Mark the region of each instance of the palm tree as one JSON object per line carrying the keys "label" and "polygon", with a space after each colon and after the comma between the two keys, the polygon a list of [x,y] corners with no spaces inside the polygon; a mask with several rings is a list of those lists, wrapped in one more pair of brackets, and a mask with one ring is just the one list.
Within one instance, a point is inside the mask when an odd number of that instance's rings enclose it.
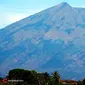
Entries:
{"label": "palm tree", "polygon": [[53,74],[52,72],[52,79],[53,85],[59,84],[60,76],[60,75],[56,70]]}

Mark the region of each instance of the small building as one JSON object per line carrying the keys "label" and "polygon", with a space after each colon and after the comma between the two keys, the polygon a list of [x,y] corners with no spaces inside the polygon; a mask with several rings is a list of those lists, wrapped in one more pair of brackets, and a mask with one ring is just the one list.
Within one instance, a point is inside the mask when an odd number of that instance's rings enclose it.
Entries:
{"label": "small building", "polygon": [[2,81],[3,83],[7,83],[8,79],[6,78],[5,77]]}
{"label": "small building", "polygon": [[76,85],[77,85],[77,81],[73,80],[60,80],[61,83],[65,85],[69,84]]}

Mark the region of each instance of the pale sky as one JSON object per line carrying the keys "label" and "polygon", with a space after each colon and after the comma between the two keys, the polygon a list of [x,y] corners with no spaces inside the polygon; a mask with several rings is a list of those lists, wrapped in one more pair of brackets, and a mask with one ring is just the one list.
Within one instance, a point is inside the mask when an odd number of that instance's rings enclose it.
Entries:
{"label": "pale sky", "polygon": [[56,5],[62,2],[66,2],[70,5],[74,7],[84,7],[85,9],[85,0],[0,0],[0,28],[2,28],[10,24],[26,17],[28,17],[28,16],[43,10]]}

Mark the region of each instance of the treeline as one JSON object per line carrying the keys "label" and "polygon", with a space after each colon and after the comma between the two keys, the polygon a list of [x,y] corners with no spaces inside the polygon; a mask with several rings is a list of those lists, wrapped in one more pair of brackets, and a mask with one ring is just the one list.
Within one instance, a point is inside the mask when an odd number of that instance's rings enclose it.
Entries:
{"label": "treeline", "polygon": [[[33,70],[29,71],[31,70],[17,69],[12,69],[14,70],[10,70],[6,78],[7,78],[7,83],[10,83],[5,85],[65,85],[61,82],[60,81],[60,76],[58,72],[57,71],[53,72],[50,76],[47,72],[43,73],[39,73]],[[85,79],[81,80],[83,81],[77,81],[77,85],[85,85]],[[13,81],[9,82],[11,80],[21,80],[17,82],[11,82]],[[1,80],[2,80],[1,76],[0,79]],[[20,81],[23,80],[22,82]],[[66,85],[68,85],[67,83]]]}
{"label": "treeline", "polygon": [[8,80],[9,83],[9,80],[23,80],[23,82],[16,82],[20,85],[61,85],[59,81],[60,77],[59,73],[57,72],[52,73],[52,75],[49,75],[47,72],[43,73],[39,73],[33,70],[29,71],[31,70],[17,69],[12,69],[14,70],[10,70],[7,77],[6,77]]}

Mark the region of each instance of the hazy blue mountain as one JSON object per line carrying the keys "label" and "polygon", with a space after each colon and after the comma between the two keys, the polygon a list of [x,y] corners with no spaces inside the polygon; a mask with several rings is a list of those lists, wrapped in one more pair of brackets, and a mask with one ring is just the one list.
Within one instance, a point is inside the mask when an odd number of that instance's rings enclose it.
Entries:
{"label": "hazy blue mountain", "polygon": [[68,4],[65,2],[64,2],[40,12],[21,20],[10,25],[0,30],[0,75],[6,75],[9,70],[15,68],[34,69],[41,72],[46,71],[51,72],[55,71],[59,71],[62,77],[62,78],[79,79],[85,77],[85,9],[83,8],[78,8],[72,7]]}

